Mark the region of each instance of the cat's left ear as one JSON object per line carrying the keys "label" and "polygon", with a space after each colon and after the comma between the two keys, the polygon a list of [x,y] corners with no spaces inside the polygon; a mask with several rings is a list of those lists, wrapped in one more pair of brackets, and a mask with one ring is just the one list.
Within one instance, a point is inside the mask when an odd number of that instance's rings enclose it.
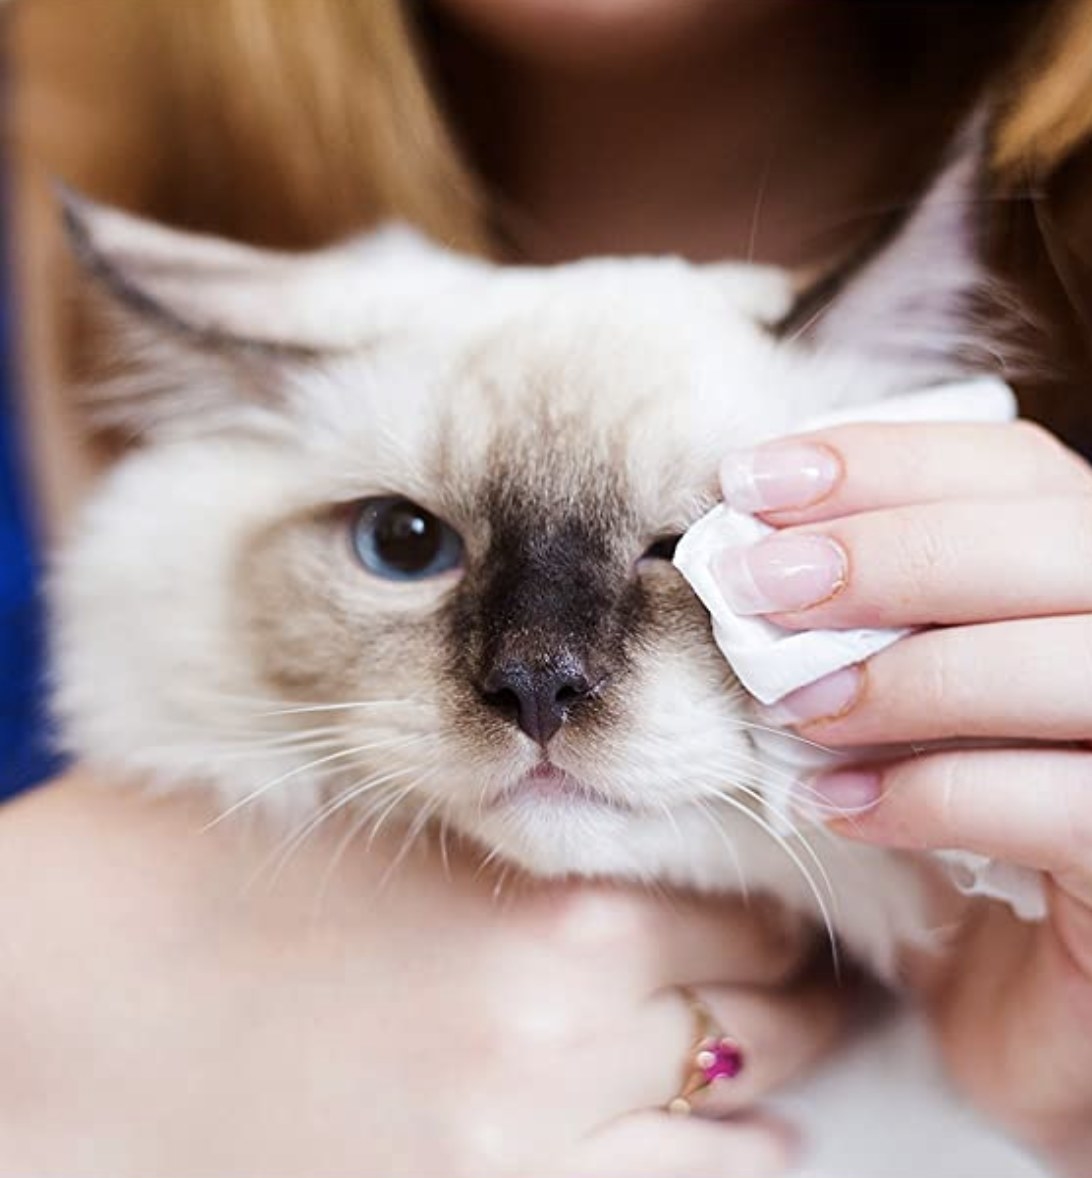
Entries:
{"label": "cat's left ear", "polygon": [[942,377],[995,356],[981,314],[991,283],[983,258],[983,241],[989,185],[993,119],[984,105],[963,124],[921,199],[904,214],[900,223],[844,265],[804,291],[776,329],[781,338],[806,341],[816,346],[899,364],[910,374]]}

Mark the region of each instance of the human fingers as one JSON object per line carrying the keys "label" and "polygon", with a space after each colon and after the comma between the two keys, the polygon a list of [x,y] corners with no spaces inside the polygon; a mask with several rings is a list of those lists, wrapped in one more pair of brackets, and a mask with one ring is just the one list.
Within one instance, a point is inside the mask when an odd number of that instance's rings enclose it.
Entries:
{"label": "human fingers", "polygon": [[790,725],[827,744],[839,746],[976,737],[1060,742],[1082,740],[1092,735],[1092,614],[1019,620],[930,630],[909,637],[859,665],[843,669],[788,696],[759,713],[765,723]]}
{"label": "human fingers", "polygon": [[[812,926],[769,903],[717,903],[692,897],[656,897],[632,890],[595,885],[565,886],[527,893],[490,926],[499,934],[465,984],[456,987],[457,973],[446,980],[447,1001],[459,1001],[466,1009],[465,1032],[475,1040],[466,1053],[501,1084],[496,1100],[505,1101],[506,1077],[520,1075],[524,1099],[545,1110],[556,1097],[555,1077],[566,1076],[565,1101],[599,1122],[633,1109],[665,1106],[678,1091],[679,1074],[694,1038],[694,1018],[679,988],[741,976],[757,989],[779,985],[796,973],[814,950],[816,934]],[[761,1019],[755,1038],[765,1040],[772,1013]]]}
{"label": "human fingers", "polygon": [[846,837],[882,846],[918,850],[959,849],[1050,872],[1084,890],[1092,874],[1092,752],[1044,748],[941,752],[884,765],[842,769],[818,776],[808,783],[808,806],[821,806],[829,824]]}
{"label": "human fingers", "polygon": [[560,1167],[533,1174],[533,1178],[712,1178],[767,1178],[784,1173],[793,1159],[794,1145],[791,1133],[777,1122],[756,1116],[725,1122],[675,1117],[651,1110],[624,1117],[589,1136]]}
{"label": "human fingers", "polygon": [[911,504],[982,498],[1015,498],[1092,493],[1092,475],[1086,463],[1039,425],[1024,421],[1007,424],[865,424],[844,426],[799,435],[728,455],[720,470],[725,500],[742,511],[757,513],[778,526],[820,521],[863,512]]}
{"label": "human fingers", "polygon": [[683,983],[692,986],[714,982],[757,987],[781,986],[796,975],[813,954],[817,936],[813,923],[766,897],[710,901],[709,897],[673,896],[657,909],[658,933],[662,940],[662,950],[655,963],[658,985]]}
{"label": "human fingers", "polygon": [[785,529],[746,548],[729,549],[718,558],[715,571],[727,602],[740,614],[763,614],[777,623],[795,629],[947,625],[1092,611],[1092,582],[1086,573],[1092,556],[1092,495],[1025,500],[982,500],[925,504],[871,512],[802,528]]}
{"label": "human fingers", "polygon": [[516,941],[527,946],[526,960],[543,961],[542,967],[586,974],[601,970],[617,976],[629,993],[641,998],[669,986],[724,982],[745,985],[780,985],[795,974],[812,950],[816,936],[811,925],[768,899],[716,899],[683,893],[655,895],[634,889],[586,882],[543,887],[496,923],[499,955],[508,960]]}

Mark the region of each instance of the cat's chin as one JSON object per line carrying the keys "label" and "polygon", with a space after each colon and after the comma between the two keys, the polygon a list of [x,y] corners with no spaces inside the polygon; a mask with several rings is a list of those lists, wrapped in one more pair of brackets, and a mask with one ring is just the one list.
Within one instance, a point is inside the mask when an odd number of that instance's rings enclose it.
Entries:
{"label": "cat's chin", "polygon": [[574,875],[631,877],[646,873],[639,856],[633,853],[631,833],[645,815],[627,803],[592,787],[562,771],[551,768],[531,771],[513,782],[476,813],[462,816],[458,824],[489,849],[536,875],[547,877]]}

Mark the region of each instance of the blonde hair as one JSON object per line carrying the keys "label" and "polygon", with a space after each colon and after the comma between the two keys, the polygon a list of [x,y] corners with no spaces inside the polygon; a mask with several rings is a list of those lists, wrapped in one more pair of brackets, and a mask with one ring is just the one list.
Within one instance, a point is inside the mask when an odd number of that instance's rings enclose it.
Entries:
{"label": "blonde hair", "polygon": [[1092,135],[1092,2],[1088,0],[1058,0],[1035,32],[1015,65],[1013,97],[999,128],[997,143],[997,162],[1002,169],[1013,170],[1023,167],[1041,174],[1050,172]]}
{"label": "blonde hair", "polygon": [[[443,117],[408,0],[19,0],[11,14],[9,49],[15,80],[11,120],[17,151],[16,223],[24,326],[24,365],[34,434],[49,444],[40,454],[47,516],[57,518],[81,488],[88,457],[61,389],[75,362],[79,320],[56,296],[67,285],[45,179],[57,175],[99,197],[176,223],[278,246],[307,246],[338,236],[385,215],[406,218],[442,240],[467,250],[484,250],[489,243],[487,201]],[[1041,173],[1054,167],[1092,131],[1092,0],[1058,0],[1031,8],[1043,17],[1029,30],[1012,69],[1016,84],[998,139],[998,163],[1013,175],[1030,165]]]}

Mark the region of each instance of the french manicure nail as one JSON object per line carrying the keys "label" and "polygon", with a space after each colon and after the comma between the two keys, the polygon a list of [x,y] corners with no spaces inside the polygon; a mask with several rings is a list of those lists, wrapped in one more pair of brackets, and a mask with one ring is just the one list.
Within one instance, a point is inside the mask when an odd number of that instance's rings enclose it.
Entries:
{"label": "french manicure nail", "polygon": [[777,442],[750,449],[731,452],[722,463],[720,472],[722,491],[726,502],[735,509],[748,513],[809,507],[823,499],[835,486],[842,474],[841,460],[834,451],[825,446],[788,442]]}
{"label": "french manicure nail", "polygon": [[879,799],[881,790],[881,778],[877,772],[866,770],[851,770],[847,769],[824,774],[813,778],[807,785],[807,804],[812,811],[821,810],[828,819],[868,809]]}
{"label": "french manicure nail", "polygon": [[848,562],[841,546],[823,535],[773,535],[749,547],[729,549],[718,558],[713,571],[727,603],[734,612],[745,615],[802,610],[824,602],[840,591],[846,583]]}
{"label": "french manicure nail", "polygon": [[864,679],[863,669],[858,664],[839,670],[793,692],[774,704],[760,709],[759,716],[766,722],[777,725],[800,725],[839,718],[849,712],[859,697]]}

